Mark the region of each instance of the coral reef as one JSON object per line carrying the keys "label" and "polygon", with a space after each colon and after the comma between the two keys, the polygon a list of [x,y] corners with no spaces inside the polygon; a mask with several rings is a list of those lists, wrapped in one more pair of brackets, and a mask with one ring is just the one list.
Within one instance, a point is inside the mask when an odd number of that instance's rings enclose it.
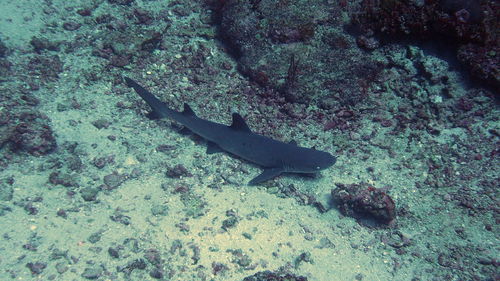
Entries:
{"label": "coral reef", "polygon": [[[387,35],[386,39],[395,40],[402,37],[426,41],[433,40],[442,44],[444,39],[449,48],[453,44],[458,48],[457,56],[460,61],[467,66],[473,76],[496,87],[500,87],[500,67],[498,58],[500,50],[498,20],[500,16],[500,5],[498,1],[483,0],[479,1],[463,0],[458,1],[442,0],[412,1],[384,0],[364,0],[361,4],[361,11],[353,15],[353,21],[362,27],[365,33],[371,36],[375,32]],[[358,42],[365,42],[365,40],[358,40]]]}
{"label": "coral reef", "polygon": [[15,150],[19,150],[27,152],[35,156],[45,155],[51,152],[56,148],[57,144],[48,120],[47,116],[39,113],[27,112],[29,113],[23,113],[19,115],[19,122],[15,127],[10,137],[10,138]]}
{"label": "coral reef", "polygon": [[364,183],[360,184],[336,184],[337,187],[331,191],[331,195],[338,205],[341,212],[346,215],[361,219],[361,218],[370,217],[376,220],[380,223],[389,224],[396,218],[396,210],[394,201],[383,189],[379,189]]}
{"label": "coral reef", "polygon": [[322,100],[329,98],[348,105],[357,104],[365,98],[364,92],[360,90],[366,77],[364,70],[373,64],[370,58],[359,49],[350,47],[355,45],[353,38],[349,37],[341,28],[345,22],[342,17],[342,5],[332,5],[325,1],[273,1],[269,0],[257,1],[225,1],[218,9],[220,16],[220,35],[237,59],[239,70],[261,86],[272,89],[279,94],[274,94],[274,100],[284,97],[287,102],[320,105]]}

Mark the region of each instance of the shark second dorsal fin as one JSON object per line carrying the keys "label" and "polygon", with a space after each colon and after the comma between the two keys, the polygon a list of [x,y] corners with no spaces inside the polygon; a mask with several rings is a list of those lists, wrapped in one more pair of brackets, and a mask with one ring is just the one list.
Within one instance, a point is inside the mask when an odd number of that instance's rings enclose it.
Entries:
{"label": "shark second dorsal fin", "polygon": [[230,127],[232,129],[242,131],[251,132],[250,128],[248,126],[243,118],[237,113],[233,113],[232,116],[232,123]]}
{"label": "shark second dorsal fin", "polygon": [[184,108],[182,112],[183,115],[190,116],[196,116],[196,114],[195,113],[187,103],[184,103]]}

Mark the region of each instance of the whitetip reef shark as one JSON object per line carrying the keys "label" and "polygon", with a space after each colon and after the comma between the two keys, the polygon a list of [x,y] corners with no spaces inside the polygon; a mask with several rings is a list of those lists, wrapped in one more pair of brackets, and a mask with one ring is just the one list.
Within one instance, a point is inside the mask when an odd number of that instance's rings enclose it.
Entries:
{"label": "whitetip reef shark", "polygon": [[237,156],[260,166],[264,169],[262,173],[250,181],[248,185],[255,185],[273,178],[283,173],[316,173],[332,166],[336,162],[336,158],[328,152],[298,146],[294,140],[288,143],[275,140],[252,132],[242,117],[237,113],[232,113],[232,124],[228,126],[210,121],[197,117],[188,104],[184,103],[184,110],[179,112],[172,109],[130,78],[124,77],[127,86],[133,88],[140,97],[151,107],[153,115],[158,118],[168,117],[183,125],[193,133],[202,137],[208,142],[207,153],[210,154],[224,151]]}

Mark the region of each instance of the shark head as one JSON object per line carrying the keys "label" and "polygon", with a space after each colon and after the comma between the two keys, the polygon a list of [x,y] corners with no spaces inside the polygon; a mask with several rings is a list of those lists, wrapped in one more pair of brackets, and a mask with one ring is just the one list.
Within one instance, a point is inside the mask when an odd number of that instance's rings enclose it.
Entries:
{"label": "shark head", "polygon": [[306,148],[301,147],[300,152],[294,155],[293,160],[289,162],[285,170],[289,172],[304,173],[315,173],[328,168],[335,164],[336,160],[334,156],[327,152]]}

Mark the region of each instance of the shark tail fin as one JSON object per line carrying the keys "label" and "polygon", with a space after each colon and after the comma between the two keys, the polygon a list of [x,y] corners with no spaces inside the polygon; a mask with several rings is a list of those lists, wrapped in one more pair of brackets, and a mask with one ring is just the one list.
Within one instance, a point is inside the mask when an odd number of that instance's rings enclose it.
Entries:
{"label": "shark tail fin", "polygon": [[124,77],[127,86],[133,88],[138,95],[150,106],[153,111],[150,117],[157,118],[169,117],[171,118],[176,115],[174,113],[178,113],[168,107],[151,93],[144,88],[136,82],[128,77]]}

